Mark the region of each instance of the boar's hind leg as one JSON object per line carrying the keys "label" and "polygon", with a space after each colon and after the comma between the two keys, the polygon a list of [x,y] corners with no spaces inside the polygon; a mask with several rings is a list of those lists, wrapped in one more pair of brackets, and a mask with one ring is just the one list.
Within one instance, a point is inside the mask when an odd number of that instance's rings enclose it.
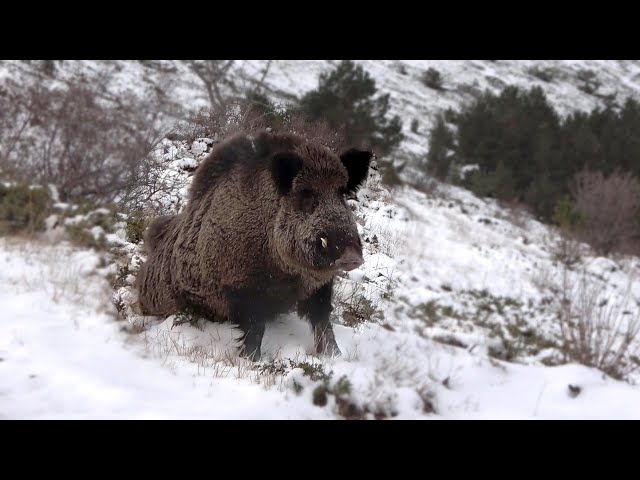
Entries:
{"label": "boar's hind leg", "polygon": [[317,353],[332,356],[340,356],[341,352],[338,347],[330,320],[330,314],[332,310],[331,299],[333,287],[332,281],[323,286],[315,292],[308,299],[298,302],[298,314],[301,316],[307,315],[313,330],[315,347]]}

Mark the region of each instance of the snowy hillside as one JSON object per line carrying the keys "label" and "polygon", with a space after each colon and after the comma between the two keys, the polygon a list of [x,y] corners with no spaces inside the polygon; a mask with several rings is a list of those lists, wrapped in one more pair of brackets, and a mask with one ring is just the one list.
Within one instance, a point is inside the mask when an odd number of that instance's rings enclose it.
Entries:
{"label": "snowy hillside", "polygon": [[[399,115],[403,121],[403,132],[407,137],[397,154],[400,159],[421,159],[428,150],[428,134],[437,114],[448,108],[456,109],[487,89],[497,93],[509,84],[529,89],[534,86],[541,87],[551,103],[562,116],[576,110],[590,111],[597,106],[602,106],[607,96],[614,96],[616,103],[621,104],[630,96],[640,100],[640,60],[451,60],[365,60],[357,62],[372,76],[380,93],[390,93],[390,115]],[[56,70],[56,83],[74,78],[105,85],[105,94],[115,97],[127,94],[149,96],[160,90],[164,100],[172,104],[170,110],[180,117],[186,111],[192,111],[209,105],[202,81],[181,62],[168,60],[155,62],[154,68],[136,61],[67,61]],[[319,74],[335,67],[339,61],[297,60],[275,60],[270,63],[268,72],[264,79],[264,87],[279,101],[288,102],[317,87]],[[239,60],[233,67],[233,75],[241,85],[249,85],[252,79],[262,78],[267,61]],[[1,61],[0,66],[0,77],[24,78],[33,76],[29,68],[16,61]],[[420,78],[430,68],[438,70],[442,77],[442,90],[434,90],[424,85]],[[593,94],[580,89],[585,83],[581,75],[585,72],[593,72],[593,81],[599,83]],[[413,118],[419,121],[418,133],[412,132],[410,126]]]}
{"label": "snowy hillside", "polygon": [[[24,244],[6,239],[0,247],[4,268],[0,274],[1,296],[4,312],[0,328],[0,376],[5,379],[0,396],[4,418],[284,418],[307,419],[340,418],[640,418],[640,389],[580,365],[545,366],[544,358],[553,358],[556,326],[544,298],[551,293],[537,285],[545,275],[550,286],[561,271],[542,246],[547,230],[531,221],[519,228],[496,216],[497,210],[458,190],[431,199],[411,191],[399,195],[396,206],[363,199],[358,209],[367,248],[364,267],[342,280],[338,302],[348,297],[343,289],[358,288],[380,313],[361,323],[350,320],[339,307],[334,331],[345,356],[329,360],[312,356],[312,336],[306,322],[290,314],[268,325],[263,346],[264,360],[255,366],[235,356],[234,328],[201,320],[180,324],[175,316],[165,320],[128,314],[129,325],[108,301],[109,289],[96,254],[74,250],[63,244]],[[638,262],[618,263],[593,257],[585,262],[590,278],[614,300]],[[116,292],[127,307],[132,303],[128,286]],[[499,358],[508,349],[516,355],[507,362]],[[528,345],[527,329],[534,329],[536,341]],[[120,245],[130,248],[119,231]],[[477,221],[496,217],[492,225]],[[369,243],[375,234],[379,248]],[[640,283],[632,285],[637,298]]]}
{"label": "snowy hillside", "polygon": [[[343,357],[330,360],[312,355],[312,335],[307,323],[291,313],[266,326],[262,361],[254,365],[236,356],[235,328],[198,319],[140,317],[136,312],[132,282],[144,254],[140,244],[128,242],[124,217],[106,238],[113,250],[107,256],[56,241],[60,232],[51,228],[44,239],[27,241],[9,237],[0,239],[0,303],[4,306],[0,328],[0,418],[226,418],[303,419],[368,418],[422,419],[513,418],[640,418],[640,344],[636,338],[618,361],[628,378],[623,382],[563,357],[568,325],[559,318],[593,303],[592,314],[611,319],[622,332],[640,317],[640,260],[633,257],[604,258],[593,255],[586,246],[564,246],[556,232],[521,212],[512,212],[459,188],[435,183],[427,194],[405,187],[392,192],[382,185],[377,171],[372,169],[366,185],[351,202],[364,243],[364,265],[339,279],[334,300],[334,329]],[[472,97],[453,87],[477,83],[474,88],[500,88],[500,82],[525,86],[540,84],[559,109],[592,108],[598,99],[579,90],[574,75],[581,69],[594,69],[602,82],[602,92],[618,91],[618,100],[640,93],[640,62],[409,61],[399,61],[361,62],[377,81],[379,90],[390,92],[394,113],[403,117],[407,139],[399,156],[426,153],[427,127],[441,108],[454,107]],[[152,199],[168,211],[180,209],[193,169],[210,151],[211,142],[203,139],[190,144],[165,140],[156,151],[174,188]],[[136,63],[111,62],[109,68],[119,69],[111,84],[113,92],[128,89],[144,93],[144,85],[164,79],[176,99],[192,107],[207,104],[193,77],[174,83]],[[266,82],[282,100],[316,87],[317,75],[329,62],[274,62]],[[446,92],[437,92],[422,85],[419,76],[428,66],[442,71]],[[95,74],[105,67],[97,62],[71,63],[61,75]],[[526,72],[533,65],[558,69],[558,80],[550,83],[537,80]],[[263,62],[245,62],[239,75],[259,72]],[[579,261],[562,261],[566,249],[582,249]],[[617,337],[602,345],[614,353],[624,339]],[[411,118],[420,119],[419,135],[409,132]],[[4,65],[4,75],[16,75],[17,65]],[[112,289],[107,278],[117,275],[117,288]]]}

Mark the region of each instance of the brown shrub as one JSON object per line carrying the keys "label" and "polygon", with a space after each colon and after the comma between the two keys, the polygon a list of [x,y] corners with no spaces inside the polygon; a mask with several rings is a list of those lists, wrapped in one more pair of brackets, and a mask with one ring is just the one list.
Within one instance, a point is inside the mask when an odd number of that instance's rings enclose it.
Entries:
{"label": "brown shrub", "polygon": [[105,202],[113,201],[138,180],[141,166],[158,136],[152,122],[133,100],[121,98],[117,101],[107,101],[99,93],[97,88],[86,84],[76,83],[66,86],[45,86],[37,82],[21,84],[6,82],[0,89],[0,172],[6,178],[36,184],[52,184],[56,186],[62,201],[81,198],[92,201]]}
{"label": "brown shrub", "polygon": [[575,200],[577,209],[585,215],[585,222],[579,233],[581,239],[590,244],[600,253],[606,255],[615,251],[628,251],[633,248],[634,238],[638,229],[637,219],[640,206],[640,185],[637,179],[632,174],[616,171],[607,177],[601,172],[584,170],[575,175],[570,186],[571,192]]}
{"label": "brown shrub", "polygon": [[640,332],[640,316],[628,310],[631,290],[629,289],[621,302],[617,303],[603,293],[602,286],[589,280],[585,273],[576,281],[571,281],[565,268],[561,290],[560,300],[557,311],[560,322],[560,330],[563,344],[562,349],[566,361],[575,361],[584,365],[596,368],[616,379],[624,379],[639,367],[637,353],[637,339]]}

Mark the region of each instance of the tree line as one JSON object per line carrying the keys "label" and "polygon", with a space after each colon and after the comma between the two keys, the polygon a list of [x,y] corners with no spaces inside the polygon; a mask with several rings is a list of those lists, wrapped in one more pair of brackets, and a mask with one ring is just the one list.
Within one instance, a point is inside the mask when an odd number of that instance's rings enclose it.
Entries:
{"label": "tree line", "polygon": [[[578,233],[604,253],[622,248],[622,244],[630,245],[639,232],[638,176],[640,172],[640,104],[631,97],[619,108],[611,106],[596,108],[590,112],[574,112],[562,119],[554,109],[540,87],[525,89],[509,86],[498,94],[487,92],[457,112],[449,110],[440,114],[431,132],[425,168],[433,176],[467,187],[479,195],[527,205],[542,221],[554,223]],[[615,231],[620,238],[612,239]],[[594,240],[602,235],[607,239]]]}

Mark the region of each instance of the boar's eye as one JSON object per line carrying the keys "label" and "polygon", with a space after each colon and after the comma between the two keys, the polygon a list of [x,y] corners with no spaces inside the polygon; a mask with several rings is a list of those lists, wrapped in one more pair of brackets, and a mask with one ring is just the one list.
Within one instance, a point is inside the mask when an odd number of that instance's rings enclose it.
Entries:
{"label": "boar's eye", "polygon": [[300,192],[299,197],[299,201],[300,209],[305,213],[310,214],[317,208],[318,202],[316,195],[311,189],[305,189]]}

